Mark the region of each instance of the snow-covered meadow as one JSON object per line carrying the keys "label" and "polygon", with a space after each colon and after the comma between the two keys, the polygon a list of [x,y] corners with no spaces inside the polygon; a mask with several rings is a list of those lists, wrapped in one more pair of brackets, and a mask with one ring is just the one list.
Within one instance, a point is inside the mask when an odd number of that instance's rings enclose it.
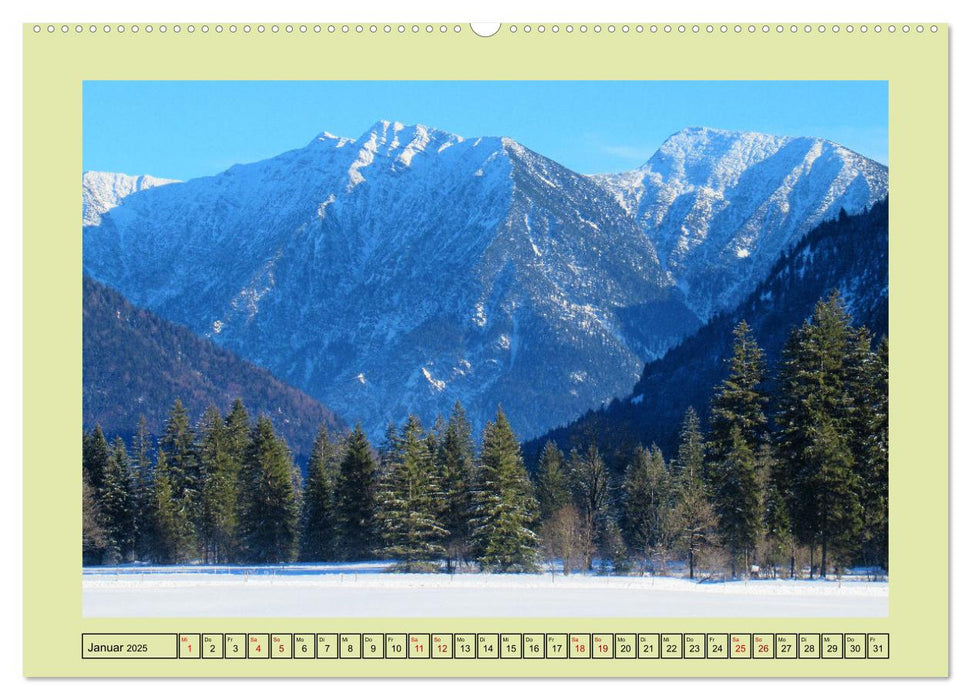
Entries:
{"label": "snow-covered meadow", "polygon": [[425,574],[387,573],[388,562],[252,567],[201,566],[93,568],[83,570],[83,612],[88,617],[731,617],[878,617],[888,615],[889,583],[864,581],[759,580],[701,583],[675,577],[526,574]]}

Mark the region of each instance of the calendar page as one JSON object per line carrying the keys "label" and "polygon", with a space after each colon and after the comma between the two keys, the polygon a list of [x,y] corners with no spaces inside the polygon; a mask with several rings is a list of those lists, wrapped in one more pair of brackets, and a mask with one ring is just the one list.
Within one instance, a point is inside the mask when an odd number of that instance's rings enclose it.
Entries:
{"label": "calendar page", "polygon": [[29,676],[938,676],[948,674],[948,29],[946,24],[360,23],[225,23],[24,25],[24,673]]}

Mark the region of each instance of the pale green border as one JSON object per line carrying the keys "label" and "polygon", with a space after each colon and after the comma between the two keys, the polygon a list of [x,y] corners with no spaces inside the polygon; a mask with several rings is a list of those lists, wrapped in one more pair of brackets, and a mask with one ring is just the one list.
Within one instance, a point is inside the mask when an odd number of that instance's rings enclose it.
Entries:
{"label": "pale green border", "polygon": [[[678,31],[594,33],[501,33],[483,40],[464,26],[462,33],[397,33],[343,32],[271,33],[214,32],[150,33],[84,32],[46,32],[35,34],[31,24],[24,27],[24,667],[25,675],[160,675],[579,676],[593,675],[788,676],[947,675],[948,669],[948,44],[946,24],[935,33],[788,32],[734,33]],[[551,620],[547,619],[337,620],[257,619],[250,624],[218,619],[84,619],[81,615],[80,555],[81,277],[81,81],[112,79],[304,79],[612,79],[889,80],[891,223],[891,587],[888,619],[729,619]],[[470,632],[891,632],[890,661],[602,661],[228,661],[80,661],[81,632],[95,632]]]}

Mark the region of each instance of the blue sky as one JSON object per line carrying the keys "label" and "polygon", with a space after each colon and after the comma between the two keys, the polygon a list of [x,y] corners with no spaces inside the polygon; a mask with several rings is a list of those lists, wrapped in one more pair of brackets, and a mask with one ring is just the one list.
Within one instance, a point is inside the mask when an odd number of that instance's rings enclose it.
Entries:
{"label": "blue sky", "polygon": [[624,171],[642,165],[669,135],[689,125],[826,138],[887,164],[888,95],[885,81],[703,82],[699,81],[591,82],[349,82],[240,82],[85,81],[83,95],[83,168],[184,179],[217,173],[234,164],[259,160],[304,145],[322,131],[355,138],[380,119],[424,124],[467,136],[507,136],[577,171],[587,173]]}

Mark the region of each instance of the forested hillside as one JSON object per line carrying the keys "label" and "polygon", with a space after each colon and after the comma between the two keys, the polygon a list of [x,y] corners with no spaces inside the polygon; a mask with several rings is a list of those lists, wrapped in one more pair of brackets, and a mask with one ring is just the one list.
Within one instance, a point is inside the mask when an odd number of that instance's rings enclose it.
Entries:
{"label": "forested hillside", "polygon": [[178,325],[164,320],[148,311],[134,307],[118,292],[86,276],[83,281],[83,425],[87,430],[98,424],[110,435],[133,436],[141,416],[145,418],[147,430],[154,435],[161,434],[167,416],[176,400],[181,400],[191,415],[198,418],[211,403],[226,412],[235,398],[242,398],[253,411],[271,416],[280,433],[303,462],[309,456],[315,433],[322,423],[336,428],[340,422],[331,411],[314,399],[276,379],[270,372],[240,359],[228,351]]}

